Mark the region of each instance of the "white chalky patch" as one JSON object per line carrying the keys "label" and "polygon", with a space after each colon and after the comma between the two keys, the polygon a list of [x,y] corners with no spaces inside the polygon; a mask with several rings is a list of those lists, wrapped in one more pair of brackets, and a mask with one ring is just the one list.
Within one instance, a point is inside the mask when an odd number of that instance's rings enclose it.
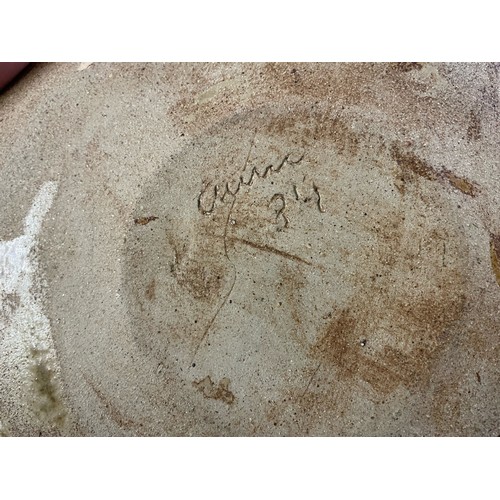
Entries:
{"label": "white chalky patch", "polygon": [[94,63],[90,62],[83,62],[81,63],[80,63],[77,69],[78,71],[82,71],[86,69],[92,65]]}
{"label": "white chalky patch", "polygon": [[19,397],[20,392],[26,394],[34,380],[33,363],[43,363],[46,368],[54,372],[57,368],[57,363],[54,346],[50,330],[50,324],[42,309],[40,293],[41,284],[37,275],[38,268],[37,253],[37,239],[41,229],[43,220],[51,206],[57,189],[57,182],[46,182],[39,191],[24,221],[24,234],[12,240],[0,242],[0,373],[5,385],[2,389],[12,397]]}

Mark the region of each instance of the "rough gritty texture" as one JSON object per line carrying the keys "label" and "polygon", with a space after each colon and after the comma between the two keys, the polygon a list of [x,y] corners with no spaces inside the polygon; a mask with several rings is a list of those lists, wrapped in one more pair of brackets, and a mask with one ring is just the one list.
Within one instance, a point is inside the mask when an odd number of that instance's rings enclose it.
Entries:
{"label": "rough gritty texture", "polygon": [[[58,64],[36,65],[21,82],[0,97],[1,201],[0,242],[22,235],[24,218],[43,183],[57,182],[57,193],[42,228],[37,248],[39,296],[50,324],[57,367],[47,368],[28,358],[36,371],[21,384],[12,366],[0,366],[0,434],[15,435],[499,435],[500,230],[499,67],[494,64],[389,63],[385,64]],[[62,409],[63,421],[35,411],[43,402]],[[2,297],[2,314],[19,306],[15,297]],[[34,388],[50,387],[50,395],[39,396]]]}

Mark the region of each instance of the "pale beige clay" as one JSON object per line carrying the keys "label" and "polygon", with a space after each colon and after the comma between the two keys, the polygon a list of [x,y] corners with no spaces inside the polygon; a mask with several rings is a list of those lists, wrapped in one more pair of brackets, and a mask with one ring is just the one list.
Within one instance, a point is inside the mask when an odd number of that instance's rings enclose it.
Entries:
{"label": "pale beige clay", "polygon": [[1,184],[0,250],[25,233],[25,219],[45,191],[50,190],[29,254],[17,256],[30,266],[30,296],[6,288],[16,267],[1,261],[0,341],[5,345],[0,368],[0,433],[7,435],[373,436],[496,436],[499,432],[500,235],[499,66],[494,64],[94,64],[83,66],[77,63],[37,65],[0,99]]}

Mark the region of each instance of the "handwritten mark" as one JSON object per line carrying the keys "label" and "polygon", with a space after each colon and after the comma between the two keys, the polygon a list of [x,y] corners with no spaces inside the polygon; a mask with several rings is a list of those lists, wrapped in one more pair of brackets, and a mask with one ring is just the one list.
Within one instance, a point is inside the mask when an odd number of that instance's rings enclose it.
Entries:
{"label": "handwritten mark", "polygon": [[281,206],[276,212],[276,221],[278,221],[280,217],[281,216],[284,220],[284,228],[288,228],[289,224],[289,220],[288,218],[284,213],[286,207],[286,203],[284,195],[280,193],[275,193],[272,197],[268,205],[269,206],[275,202],[277,200],[281,201]]}
{"label": "handwritten mark", "polygon": [[299,193],[298,190],[297,186],[294,183],[293,188],[294,192],[296,201],[300,201],[301,198]]}
{"label": "handwritten mark", "polygon": [[293,153],[288,153],[276,167],[272,164],[267,166],[262,173],[258,171],[257,167],[253,167],[248,178],[245,181],[243,173],[240,175],[238,180],[233,182],[233,186],[230,185],[230,181],[226,182],[225,186],[221,188],[217,183],[213,188],[211,202],[206,203],[205,198],[210,195],[209,190],[211,184],[207,183],[203,186],[198,198],[198,209],[203,215],[208,215],[212,214],[216,207],[218,201],[224,203],[226,196],[236,197],[242,186],[252,186],[254,182],[255,178],[266,179],[270,174],[280,172],[286,163],[293,165],[300,163],[305,155],[301,154],[297,159],[292,159]]}
{"label": "handwritten mark", "polygon": [[[322,204],[322,198],[320,193],[319,188],[314,182],[313,184],[313,190],[317,198],[317,206],[320,213],[324,213],[326,212]],[[304,201],[302,202],[308,203],[312,199],[310,196],[306,197],[302,197],[300,193],[296,184],[293,184],[293,190],[295,197],[296,201]]]}
{"label": "handwritten mark", "polygon": [[313,182],[313,189],[317,196],[317,205],[320,212],[321,213],[325,213],[325,211],[323,207],[322,208],[321,196],[319,190],[319,188]]}
{"label": "handwritten mark", "polygon": [[[229,290],[219,305],[214,315],[205,330],[195,349],[193,358],[197,356],[198,351],[208,335],[218,315],[228,300],[236,283],[236,269],[234,264],[229,257],[227,249],[227,234],[229,225],[232,221],[231,216],[236,200],[235,194],[233,194],[233,198],[226,220],[224,231],[223,240],[225,257],[233,268],[233,278]],[[243,173],[245,171],[255,142],[256,132],[255,133],[250,144],[249,148],[242,171]],[[198,209],[201,210],[201,193],[198,202]],[[229,190],[229,182],[225,185]],[[215,199],[212,209],[215,208]],[[239,185],[237,191],[239,191],[240,187]]]}

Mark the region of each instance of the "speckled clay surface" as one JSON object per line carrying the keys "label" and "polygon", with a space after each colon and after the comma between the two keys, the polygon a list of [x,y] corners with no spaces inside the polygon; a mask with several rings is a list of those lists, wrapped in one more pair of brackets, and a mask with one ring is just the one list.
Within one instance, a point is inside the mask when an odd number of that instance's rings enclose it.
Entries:
{"label": "speckled clay surface", "polygon": [[[1,273],[0,346],[0,432],[5,435],[373,436],[490,436],[499,434],[500,232],[499,67],[494,64],[305,64],[39,64],[0,98],[1,201],[0,228]],[[37,230],[30,230],[31,214],[39,214]]]}

